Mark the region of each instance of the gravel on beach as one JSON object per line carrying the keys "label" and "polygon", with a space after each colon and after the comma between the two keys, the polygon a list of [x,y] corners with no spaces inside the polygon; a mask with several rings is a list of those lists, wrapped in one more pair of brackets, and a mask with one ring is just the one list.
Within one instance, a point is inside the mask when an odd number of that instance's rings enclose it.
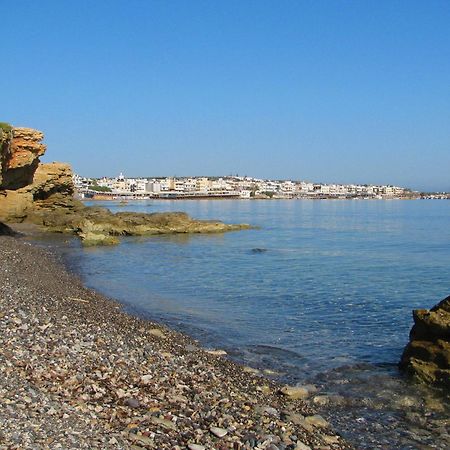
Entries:
{"label": "gravel on beach", "polygon": [[0,235],[0,449],[126,449],[265,449],[269,450],[346,449],[351,447],[331,430],[325,421],[300,400],[294,400],[280,393],[281,386],[230,361],[218,352],[208,353],[190,338],[160,325],[125,314],[120,304],[84,287],[78,278],[67,271],[55,255],[20,238]]}

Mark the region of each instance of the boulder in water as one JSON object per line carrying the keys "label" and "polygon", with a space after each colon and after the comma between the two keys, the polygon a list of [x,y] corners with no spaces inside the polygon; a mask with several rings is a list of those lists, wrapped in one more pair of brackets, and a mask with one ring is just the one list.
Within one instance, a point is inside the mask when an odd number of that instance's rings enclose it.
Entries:
{"label": "boulder in water", "polygon": [[422,309],[413,311],[414,325],[410,333],[410,340],[403,353],[400,363],[400,368],[413,376],[418,380],[430,384],[450,388],[450,297],[449,296],[429,310]]}

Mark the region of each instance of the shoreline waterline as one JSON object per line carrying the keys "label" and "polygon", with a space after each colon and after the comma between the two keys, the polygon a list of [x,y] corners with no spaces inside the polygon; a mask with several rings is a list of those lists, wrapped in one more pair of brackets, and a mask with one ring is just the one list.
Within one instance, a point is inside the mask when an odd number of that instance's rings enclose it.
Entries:
{"label": "shoreline waterline", "polygon": [[[450,437],[441,428],[449,402],[428,388],[414,385],[398,374],[397,365],[412,325],[411,309],[432,306],[445,295],[449,252],[443,244],[448,236],[446,204],[433,202],[321,202],[297,201],[245,202],[229,200],[225,202],[131,202],[119,209],[145,212],[181,210],[199,219],[219,218],[227,222],[241,221],[261,226],[260,230],[230,235],[162,237],[147,239],[126,238],[119,247],[69,253],[88,285],[118,299],[134,312],[165,323],[198,339],[205,345],[224,348],[234,360],[271,372],[270,376],[287,376],[282,381],[304,384],[313,383],[320,389],[313,397],[329,396],[329,405],[314,404],[325,415],[328,409],[338,431],[362,449],[389,448],[445,447]],[[135,294],[131,300],[127,294],[127,286],[132,286]],[[327,402],[326,398],[318,398],[317,402]]]}
{"label": "shoreline waterline", "polygon": [[[343,362],[335,370],[319,373],[313,377],[309,377],[307,381],[315,384],[319,389],[310,400],[315,409],[335,426],[338,432],[355,444],[357,448],[396,448],[415,449],[416,445],[428,445],[432,448],[443,448],[450,437],[437,426],[446,416],[441,404],[445,399],[425,386],[415,385],[399,376],[396,365],[392,364],[378,367],[370,364],[350,364]],[[177,323],[165,320],[157,315],[146,314],[121,298],[120,302],[128,312],[153,321],[157,320],[197,338],[205,344],[211,344],[211,340],[205,339],[204,330],[194,330],[190,327],[183,326],[181,321]],[[257,353],[262,356],[253,366],[259,368],[261,375],[274,379],[281,379],[276,365],[267,364],[267,355],[276,350],[274,360],[280,362],[284,355],[275,349],[261,347]],[[252,365],[252,360],[246,354],[226,345],[218,339],[214,341],[213,346],[227,349],[229,358],[247,365]],[[418,427],[420,417],[427,417],[428,423],[423,423]],[[81,267],[72,266],[71,271],[75,270],[78,276],[83,272],[77,272]],[[301,379],[284,381],[305,383],[305,377]],[[142,246],[143,240],[136,240],[135,245]],[[70,248],[66,263],[72,259]],[[68,239],[58,235],[57,240]],[[252,357],[255,355],[253,348]]]}
{"label": "shoreline waterline", "polygon": [[[22,448],[51,439],[54,445],[59,442],[73,442],[74,435],[67,441],[70,431],[61,431],[61,424],[70,424],[70,430],[79,437],[80,448],[127,448],[132,444],[148,448],[171,448],[175,445],[233,446],[241,448],[252,448],[252,442],[267,442],[285,449],[296,448],[298,442],[317,448],[331,443],[331,448],[351,448],[343,440],[331,433],[327,426],[315,418],[313,410],[299,400],[291,401],[279,393],[279,384],[245,371],[243,367],[202,349],[190,338],[160,325],[137,318],[123,312],[121,305],[85,287],[61,265],[61,260],[21,238],[0,237],[3,265],[1,290],[2,294],[0,324],[3,328],[1,356],[5,372],[1,389],[8,408],[0,408],[0,414],[4,422],[2,439],[8,446],[19,440]],[[21,436],[17,432],[34,426],[41,416],[46,418],[47,424]],[[20,411],[22,397],[27,405],[26,410],[12,421],[11,411]],[[38,416],[27,416],[27,411],[41,411]],[[86,420],[81,417],[88,412]],[[25,367],[20,361],[27,361]]]}

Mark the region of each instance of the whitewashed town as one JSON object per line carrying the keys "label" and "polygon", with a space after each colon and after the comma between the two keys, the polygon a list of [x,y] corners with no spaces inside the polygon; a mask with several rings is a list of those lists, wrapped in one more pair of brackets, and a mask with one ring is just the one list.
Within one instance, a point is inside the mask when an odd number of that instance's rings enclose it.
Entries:
{"label": "whitewashed town", "polygon": [[148,199],[152,198],[171,199],[194,198],[279,199],[309,198],[318,199],[339,198],[346,199],[419,198],[420,194],[407,188],[389,185],[331,184],[314,183],[305,181],[279,180],[263,179],[245,176],[203,177],[126,178],[122,173],[118,177],[87,178],[74,174],[74,183],[79,197],[99,199]]}

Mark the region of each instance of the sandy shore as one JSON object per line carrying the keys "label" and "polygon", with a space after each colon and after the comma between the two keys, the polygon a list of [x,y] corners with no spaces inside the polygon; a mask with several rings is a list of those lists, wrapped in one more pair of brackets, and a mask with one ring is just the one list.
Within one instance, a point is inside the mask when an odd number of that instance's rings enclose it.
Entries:
{"label": "sandy shore", "polygon": [[92,448],[208,449],[335,449],[352,448],[329,428],[325,421],[300,400],[294,400],[280,393],[280,385],[258,376],[219,355],[208,353],[188,337],[157,324],[141,320],[123,313],[119,304],[83,286],[78,278],[67,272],[56,256],[19,238],[0,236],[0,449]]}

